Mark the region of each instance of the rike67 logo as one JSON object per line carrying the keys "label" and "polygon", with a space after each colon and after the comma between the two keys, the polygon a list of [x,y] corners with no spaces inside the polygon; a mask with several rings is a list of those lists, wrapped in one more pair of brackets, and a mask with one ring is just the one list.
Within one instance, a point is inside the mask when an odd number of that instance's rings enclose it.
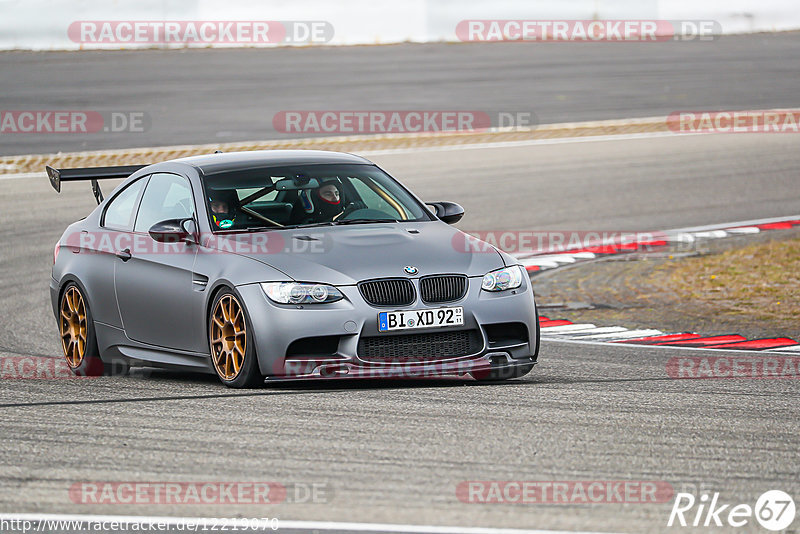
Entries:
{"label": "rike67 logo", "polygon": [[677,493],[668,521],[666,526],[719,527],[743,527],[752,523],[753,518],[763,528],[773,531],[784,530],[792,524],[795,518],[796,510],[795,504],[791,496],[784,491],[776,490],[770,490],[760,495],[753,506],[745,503],[737,504],[724,503],[719,500],[719,493],[715,492],[710,498],[706,492],[698,498],[692,493]]}

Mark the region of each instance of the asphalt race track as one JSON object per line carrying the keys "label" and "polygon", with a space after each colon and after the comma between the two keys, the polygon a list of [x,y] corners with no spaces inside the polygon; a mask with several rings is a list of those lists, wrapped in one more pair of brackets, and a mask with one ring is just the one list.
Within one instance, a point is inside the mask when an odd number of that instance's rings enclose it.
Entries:
{"label": "asphalt race track", "polygon": [[[0,380],[0,512],[96,513],[101,514],[266,517],[290,519],[631,532],[665,531],[671,504],[524,505],[463,503],[455,496],[458,483],[473,480],[631,480],[668,482],[677,491],[703,488],[721,492],[726,503],[751,503],[767,489],[800,492],[797,446],[800,389],[796,380],[671,380],[664,369],[670,357],[686,353],[680,349],[544,342],[539,365],[527,378],[502,385],[480,385],[469,380],[348,382],[273,385],[256,391],[230,391],[210,376],[158,371],[86,380]],[[800,213],[800,151],[793,135],[702,135],[576,142],[507,148],[453,149],[380,155],[372,158],[428,200],[455,200],[467,208],[462,229],[567,229],[652,230]],[[3,355],[59,356],[55,321],[50,312],[47,286],[53,245],[67,224],[88,212],[94,203],[87,184],[66,184],[60,197],[41,179],[0,179],[0,242],[0,306],[5,310],[0,345]],[[296,486],[322,484],[327,493],[316,501],[263,506],[84,505],[71,502],[68,489],[78,481],[273,481]]]}
{"label": "asphalt race track", "polygon": [[533,111],[541,123],[667,115],[676,111],[760,109],[797,106],[798,85],[796,74],[800,69],[800,32],[722,37],[710,42],[622,43],[481,43],[244,50],[204,49],[122,52],[0,52],[0,110],[72,110],[146,113],[151,125],[146,132],[84,135],[58,134],[15,134],[3,136],[0,155],[283,138],[290,136],[273,129],[272,116],[284,110],[467,110],[493,113]]}

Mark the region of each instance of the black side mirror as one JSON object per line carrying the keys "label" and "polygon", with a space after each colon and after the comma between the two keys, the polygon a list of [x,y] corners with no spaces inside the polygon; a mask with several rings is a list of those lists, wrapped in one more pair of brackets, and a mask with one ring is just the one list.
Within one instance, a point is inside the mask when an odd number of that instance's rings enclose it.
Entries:
{"label": "black side mirror", "polygon": [[453,224],[459,221],[465,213],[463,207],[456,203],[444,201],[439,201],[435,202],[430,202],[426,204],[431,206],[435,209],[435,214],[439,219],[448,224]]}
{"label": "black side mirror", "polygon": [[193,219],[188,218],[184,219],[172,219],[159,222],[153,225],[149,230],[149,235],[156,241],[166,243],[177,243],[181,242],[192,243],[197,243],[195,236],[196,232],[196,226]]}

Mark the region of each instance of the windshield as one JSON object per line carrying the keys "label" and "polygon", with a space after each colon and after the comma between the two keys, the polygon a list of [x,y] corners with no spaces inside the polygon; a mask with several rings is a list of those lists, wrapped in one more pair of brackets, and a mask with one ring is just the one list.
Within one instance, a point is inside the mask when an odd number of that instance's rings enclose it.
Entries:
{"label": "windshield", "polygon": [[258,168],[207,175],[203,181],[210,222],[214,231],[238,231],[305,226],[351,224],[375,222],[420,221],[433,219],[427,210],[399,184],[376,166],[365,164],[321,164]]}

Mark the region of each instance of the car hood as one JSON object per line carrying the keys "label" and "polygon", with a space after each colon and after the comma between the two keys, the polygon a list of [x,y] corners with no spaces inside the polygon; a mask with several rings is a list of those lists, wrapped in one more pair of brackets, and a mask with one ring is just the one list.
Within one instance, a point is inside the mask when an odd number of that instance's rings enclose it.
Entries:
{"label": "car hood", "polygon": [[[243,234],[216,235],[213,247],[247,257],[277,269],[296,281],[320,282],[335,285],[352,285],[362,280],[387,277],[416,277],[441,273],[458,273],[470,276],[479,276],[506,265],[496,249],[488,245],[476,246],[474,239],[444,223],[432,221],[409,223],[384,223],[331,227],[322,227]],[[415,267],[419,273],[411,275],[403,271],[406,266]],[[265,281],[258,278],[258,273],[254,273],[253,281]]]}

